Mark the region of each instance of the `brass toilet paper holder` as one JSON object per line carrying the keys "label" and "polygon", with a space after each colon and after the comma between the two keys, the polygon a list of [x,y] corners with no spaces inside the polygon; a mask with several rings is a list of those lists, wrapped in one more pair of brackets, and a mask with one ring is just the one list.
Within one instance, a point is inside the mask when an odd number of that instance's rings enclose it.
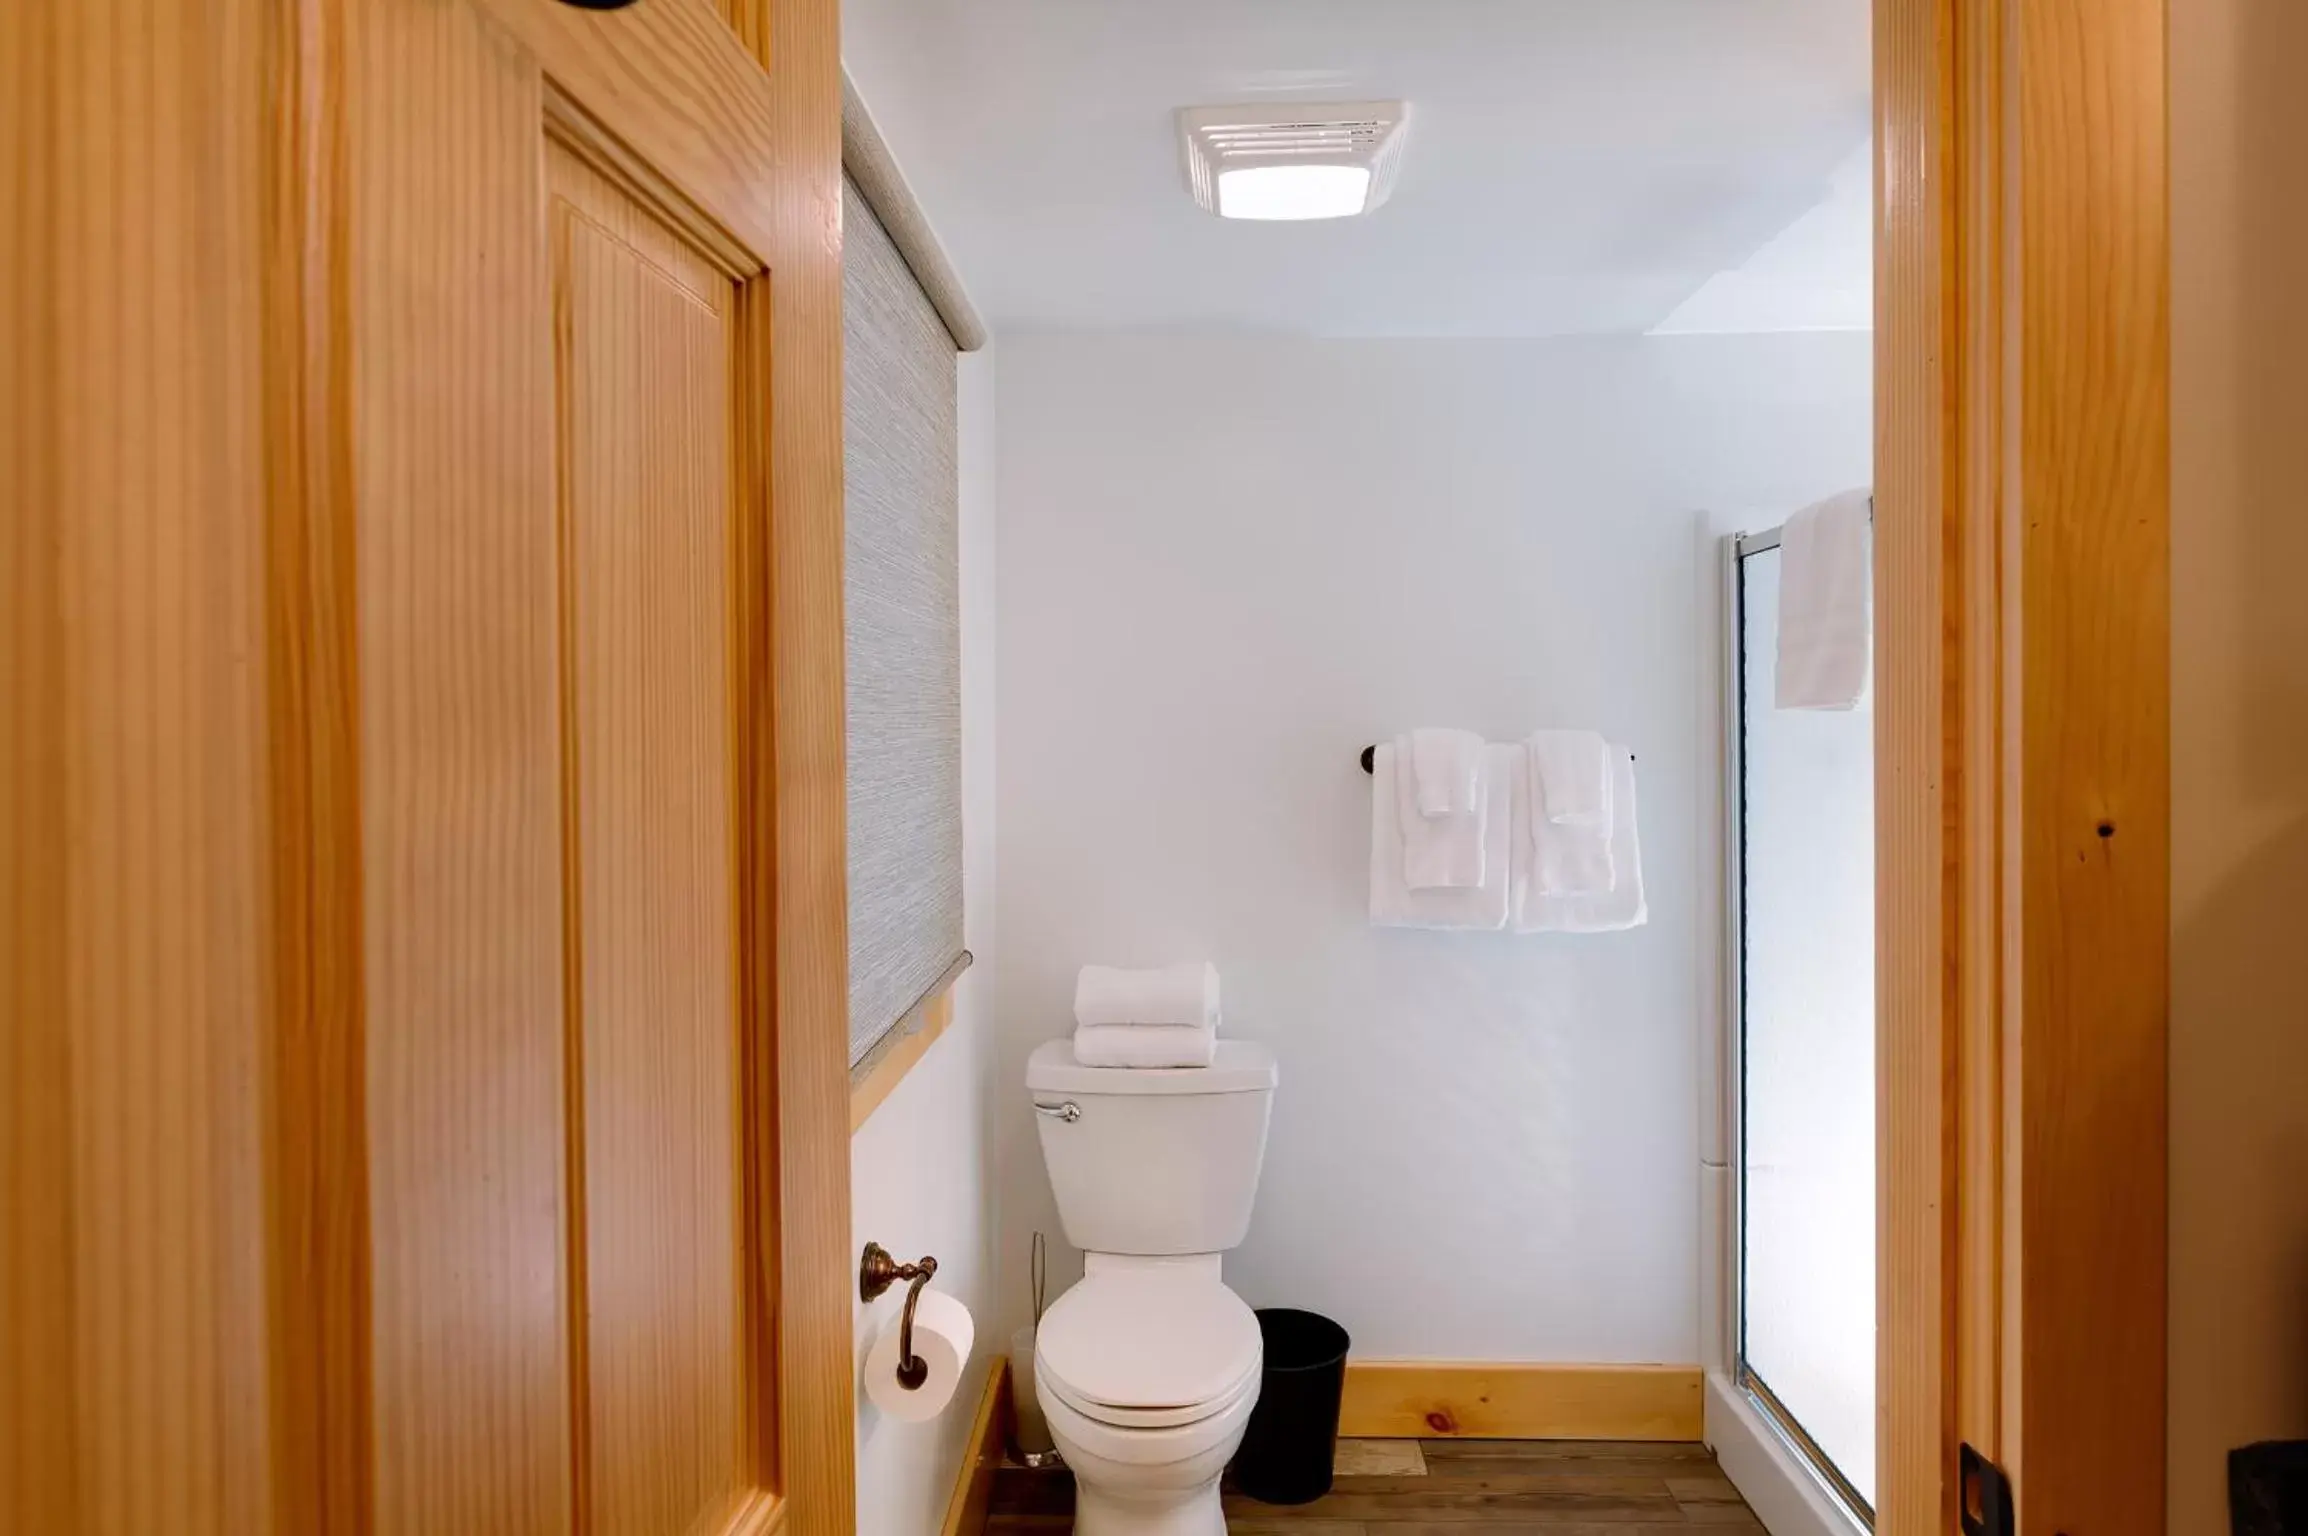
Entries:
{"label": "brass toilet paper holder", "polygon": [[861,1258],[859,1293],[862,1301],[873,1302],[902,1280],[910,1283],[902,1314],[897,1381],[908,1391],[919,1390],[928,1377],[928,1365],[913,1350],[913,1331],[916,1307],[921,1292],[937,1272],[937,1259],[927,1255],[915,1263],[899,1265],[888,1250],[876,1242],[868,1242]]}

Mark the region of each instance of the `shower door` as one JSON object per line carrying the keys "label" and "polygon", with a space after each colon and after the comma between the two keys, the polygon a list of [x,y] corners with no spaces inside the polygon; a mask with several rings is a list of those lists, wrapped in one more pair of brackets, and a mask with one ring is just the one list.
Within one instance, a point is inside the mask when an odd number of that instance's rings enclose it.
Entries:
{"label": "shower door", "polygon": [[1733,818],[1729,890],[1736,1109],[1737,1383],[1838,1500],[1871,1523],[1875,1476],[1875,1204],[1873,712],[1866,702],[1850,711],[1778,710],[1773,699],[1781,557],[1777,532],[1732,540],[1730,559]]}

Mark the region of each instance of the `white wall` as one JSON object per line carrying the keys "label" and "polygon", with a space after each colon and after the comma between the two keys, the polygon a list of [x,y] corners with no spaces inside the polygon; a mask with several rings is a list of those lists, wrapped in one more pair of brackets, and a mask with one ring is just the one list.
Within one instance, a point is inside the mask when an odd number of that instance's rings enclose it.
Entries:
{"label": "white wall", "polygon": [[[965,940],[978,962],[958,983],[955,1022],[852,1139],[853,1247],[879,1240],[903,1261],[933,1253],[941,1264],[934,1284],[964,1301],[981,1325],[969,1382],[942,1416],[926,1424],[896,1423],[859,1398],[857,1488],[859,1536],[920,1536],[938,1530],[958,1474],[984,1373],[1004,1345],[987,1324],[993,1305],[991,1238],[996,1202],[989,1174],[988,1105],[994,1101],[987,1080],[997,916],[995,889],[994,366],[991,351],[961,357],[958,378],[959,520]],[[859,1363],[875,1334],[901,1305],[902,1288],[856,1313]]]}
{"label": "white wall", "polygon": [[[1701,508],[1755,510],[1757,526],[1868,475],[1869,337],[1803,335],[1578,342],[1375,342],[1133,337],[1005,337],[999,384],[1001,857],[992,1116],[1001,1194],[998,1314],[1018,1317],[1029,1232],[1051,1233],[1055,1285],[1079,1272],[1061,1241],[1020,1079],[1027,1050],[1066,1029],[1074,967],[1210,956],[1223,969],[1228,1031],[1274,1045],[1283,1075],[1257,1219],[1228,1276],[1252,1304],[1304,1304],[1342,1320],[1363,1356],[1618,1361],[1698,1359],[1698,1023],[1698,804],[1716,747],[1699,733]],[[1652,925],[1630,934],[1578,938],[1373,932],[1365,924],[1368,785],[1355,756],[1371,740],[1426,722],[1514,735],[1542,723],[1594,724],[1637,750]]]}
{"label": "white wall", "polygon": [[2225,1533],[2225,1451],[2261,1438],[2308,1438],[2308,960],[2308,602],[2308,285],[2308,207],[2299,196],[2308,155],[2308,103],[2299,92],[2298,61],[2308,57],[2308,10],[2296,0],[2190,0],[2170,39],[2173,264],[2173,960],[2171,1037],[2170,1522],[2174,1536]]}

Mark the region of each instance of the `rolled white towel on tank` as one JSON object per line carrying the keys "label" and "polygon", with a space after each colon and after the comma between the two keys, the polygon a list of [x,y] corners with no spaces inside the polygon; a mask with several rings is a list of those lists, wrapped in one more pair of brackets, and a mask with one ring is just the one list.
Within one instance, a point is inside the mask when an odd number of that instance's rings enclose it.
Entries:
{"label": "rolled white towel on tank", "polygon": [[1214,1058],[1218,1030],[1213,1026],[1181,1025],[1109,1024],[1077,1026],[1072,1040],[1076,1060],[1084,1066],[1142,1069],[1208,1067]]}
{"label": "rolled white towel on tank", "polygon": [[1213,964],[1199,961],[1155,969],[1131,969],[1091,965],[1079,969],[1074,1011],[1079,1026],[1194,1026],[1215,1031],[1220,1018],[1219,978]]}

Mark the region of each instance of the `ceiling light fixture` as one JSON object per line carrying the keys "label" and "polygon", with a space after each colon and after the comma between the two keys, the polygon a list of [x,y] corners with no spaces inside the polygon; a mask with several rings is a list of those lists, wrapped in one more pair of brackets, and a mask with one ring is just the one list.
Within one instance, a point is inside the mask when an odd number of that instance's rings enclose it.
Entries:
{"label": "ceiling light fixture", "polygon": [[1379,206],[1389,194],[1400,164],[1408,104],[1396,101],[1337,104],[1275,103],[1251,106],[1184,108],[1178,114],[1187,179],[1196,201],[1205,209],[1229,219],[1302,220],[1354,216]]}

